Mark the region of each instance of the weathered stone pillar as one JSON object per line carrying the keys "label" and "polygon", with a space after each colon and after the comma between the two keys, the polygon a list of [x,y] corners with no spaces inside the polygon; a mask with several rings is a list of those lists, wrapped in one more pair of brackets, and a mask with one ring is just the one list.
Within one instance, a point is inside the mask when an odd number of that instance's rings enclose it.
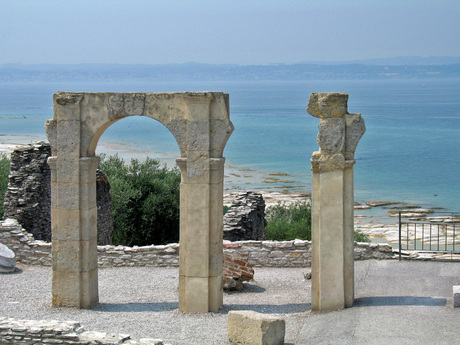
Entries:
{"label": "weathered stone pillar", "polygon": [[95,156],[97,142],[105,130],[113,123],[127,116],[141,115],[150,117],[163,123],[176,138],[181,154],[177,162],[181,169],[180,262],[179,302],[180,311],[201,312],[216,311],[222,306],[223,298],[222,280],[223,264],[222,238],[223,234],[223,172],[224,166],[223,149],[233,129],[229,116],[229,100],[227,94],[212,92],[157,93],[83,93],[59,92],[54,95],[54,117],[45,124],[45,130],[51,145],[53,156],[49,158],[52,174],[52,203],[53,305],[88,308],[98,303],[97,268],[97,217],[96,194],[96,168],[99,160]]}
{"label": "weathered stone pillar", "polygon": [[354,230],[353,213],[354,193],[353,178],[354,153],[357,145],[365,130],[364,122],[360,114],[348,114],[347,109],[348,94],[342,93],[312,93],[307,108],[308,113],[320,119],[318,139],[320,150],[313,153],[311,160],[312,170],[312,311],[325,311],[342,309],[353,305],[354,297]]}
{"label": "weathered stone pillar", "polygon": [[[188,158],[177,159],[177,163],[181,170],[180,231],[180,262],[179,285],[179,310],[189,312],[200,312],[217,311],[223,305],[223,243],[223,218],[222,214],[223,204],[223,194],[224,158],[211,158],[211,146],[209,113],[210,99],[206,97],[195,97],[188,100],[188,118],[193,120],[187,131],[190,135],[188,137]],[[197,131],[199,122],[200,133]]]}

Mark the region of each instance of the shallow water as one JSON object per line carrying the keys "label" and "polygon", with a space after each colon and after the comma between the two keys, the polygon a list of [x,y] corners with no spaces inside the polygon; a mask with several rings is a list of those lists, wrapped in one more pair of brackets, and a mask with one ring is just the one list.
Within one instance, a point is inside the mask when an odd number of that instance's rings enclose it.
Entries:
{"label": "shallow water", "polygon": [[[0,136],[0,141],[12,135],[35,135],[34,139],[45,138],[43,128],[45,120],[52,118],[52,94],[58,90],[75,91],[146,91],[151,92],[197,90],[210,90],[223,91],[230,94],[230,114],[235,130],[227,144],[223,155],[227,158],[226,187],[244,189],[310,191],[310,155],[319,148],[316,142],[318,120],[307,114],[305,110],[310,92],[337,91],[349,93],[349,112],[361,112],[368,128],[357,148],[355,172],[355,197],[357,201],[372,200],[403,201],[425,207],[440,206],[452,210],[460,210],[460,179],[458,173],[460,169],[460,80],[440,80],[398,80],[376,81],[365,80],[317,81],[210,82],[160,83],[156,82],[80,83],[73,82],[33,83],[21,82],[0,84]],[[172,166],[179,153],[174,137],[162,125],[147,118],[137,116],[124,119],[111,126],[102,137],[97,152],[118,152],[123,158],[141,158],[148,156],[162,159]]]}

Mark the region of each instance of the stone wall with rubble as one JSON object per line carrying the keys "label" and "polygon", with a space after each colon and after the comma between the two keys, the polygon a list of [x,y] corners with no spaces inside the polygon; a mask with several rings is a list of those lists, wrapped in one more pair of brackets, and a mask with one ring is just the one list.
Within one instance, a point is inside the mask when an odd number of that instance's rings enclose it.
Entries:
{"label": "stone wall with rubble", "polygon": [[16,218],[36,239],[48,241],[51,241],[51,175],[50,168],[47,163],[47,159],[51,154],[51,148],[49,144],[42,142],[16,147],[11,154],[11,158],[10,171],[8,185],[4,200],[4,218]]}
{"label": "stone wall with rubble", "polygon": [[67,321],[63,322],[59,321],[33,320],[20,320],[12,318],[0,317],[0,344],[21,344],[25,345],[44,344],[72,344],[79,345],[98,344],[102,345],[125,344],[135,345],[139,344],[148,345],[163,345],[163,342],[159,339],[144,338],[140,339],[135,339],[128,335],[124,334],[113,334],[102,332],[85,331],[78,322],[72,321]]}
{"label": "stone wall with rubble", "polygon": [[[224,241],[224,254],[236,257],[246,256],[253,267],[307,267],[311,265],[311,241],[299,240],[278,242],[274,241],[240,241],[234,242]],[[98,259],[100,267],[139,266],[158,266],[173,267],[179,265],[179,243],[164,245],[136,246],[131,247],[107,245],[98,247]],[[35,240],[33,236],[23,229],[15,219],[8,219],[0,222],[0,241],[15,252],[17,262],[33,265],[51,266],[51,243]],[[355,260],[378,259],[392,259],[396,257],[390,245],[373,243],[355,243]]]}
{"label": "stone wall with rubble", "polygon": [[[16,218],[22,226],[38,240],[51,241],[51,172],[46,160],[51,154],[51,148],[49,143],[40,142],[16,147],[11,154],[10,170],[8,185],[4,200],[4,218]],[[96,179],[96,186],[98,244],[111,244],[113,232],[112,201],[110,194],[110,184],[106,175],[98,169]]]}

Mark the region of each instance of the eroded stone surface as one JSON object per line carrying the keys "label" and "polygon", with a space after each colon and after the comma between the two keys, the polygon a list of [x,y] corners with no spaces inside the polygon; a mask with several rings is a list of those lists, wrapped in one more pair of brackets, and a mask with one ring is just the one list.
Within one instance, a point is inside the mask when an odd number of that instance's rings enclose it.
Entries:
{"label": "eroded stone surface", "polygon": [[348,94],[344,93],[334,93],[323,92],[319,93],[312,93],[309,100],[307,108],[307,112],[313,116],[320,118],[338,118],[344,116],[347,112],[347,108]]}
{"label": "eroded stone surface", "polygon": [[353,209],[354,205],[353,186],[353,178],[354,152],[359,141],[365,130],[365,126],[360,114],[348,114],[347,109],[348,94],[343,93],[311,93],[307,110],[312,116],[320,118],[318,141],[321,150],[313,153],[311,160],[312,173],[312,311],[327,311],[341,309],[352,306],[354,298],[354,268]]}
{"label": "eroded stone surface", "polygon": [[265,229],[265,203],[262,194],[249,191],[238,193],[235,197],[230,208],[224,216],[223,220],[224,224],[224,240],[234,241],[251,240],[265,240],[266,236]]}

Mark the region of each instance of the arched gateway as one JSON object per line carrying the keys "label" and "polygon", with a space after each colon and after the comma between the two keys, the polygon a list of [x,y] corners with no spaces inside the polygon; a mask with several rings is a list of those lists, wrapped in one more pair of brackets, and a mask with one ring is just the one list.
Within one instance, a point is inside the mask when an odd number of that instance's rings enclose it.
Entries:
{"label": "arched gateway", "polygon": [[149,93],[87,93],[57,92],[54,96],[54,119],[46,121],[45,130],[51,144],[52,154],[48,161],[52,172],[52,245],[53,276],[52,281],[52,302],[54,306],[65,306],[83,308],[90,308],[98,303],[97,220],[96,195],[96,169],[100,159],[94,155],[99,138],[110,125],[126,116],[141,115],[153,118],[165,125],[174,136],[180,148],[181,157],[176,161],[181,170],[180,211],[180,248],[179,309],[188,312],[217,311],[223,304],[222,281],[222,267],[223,263],[222,244],[223,227],[222,222],[224,161],[222,156],[224,147],[234,127],[229,119],[229,99],[227,94],[217,92]]}

